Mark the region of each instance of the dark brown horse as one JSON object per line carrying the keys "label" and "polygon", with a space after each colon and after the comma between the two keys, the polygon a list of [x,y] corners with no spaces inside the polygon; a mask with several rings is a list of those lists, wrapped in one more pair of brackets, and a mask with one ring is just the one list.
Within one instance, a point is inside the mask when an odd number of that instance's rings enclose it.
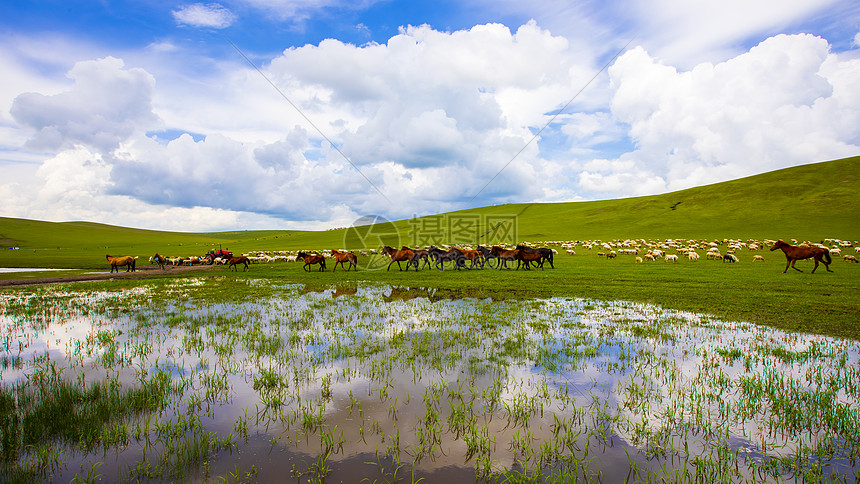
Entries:
{"label": "dark brown horse", "polygon": [[324,256],[317,254],[308,254],[304,252],[299,252],[296,259],[304,261],[303,269],[308,272],[310,272],[310,266],[316,264],[320,264],[319,271],[323,271],[326,270],[326,264]]}
{"label": "dark brown horse", "polygon": [[230,257],[228,260],[228,267],[237,270],[237,266],[241,264],[244,265],[243,272],[249,269],[250,260],[244,256],[239,257]]}
{"label": "dark brown horse", "polygon": [[553,259],[553,253],[551,249],[544,247],[539,248],[535,248],[523,245],[517,245],[516,249],[527,253],[534,254],[536,253],[541,255],[541,259],[538,264],[542,270],[544,261],[548,261],[554,270]]}
{"label": "dark brown horse", "polygon": [[483,254],[480,250],[466,249],[454,248],[461,252],[465,258],[471,262],[469,268],[473,269],[477,263],[483,270],[484,262],[484,258]]}
{"label": "dark brown horse", "polygon": [[523,264],[524,269],[528,270],[531,268],[530,263],[534,262],[538,268],[539,266],[543,271],[543,254],[536,252],[528,252],[520,249],[516,249],[515,259],[518,261],[517,270],[521,269],[520,268],[520,264]]}
{"label": "dark brown horse", "polygon": [[[407,261],[407,266],[406,270],[408,271],[409,267],[414,256],[414,251],[410,249],[406,248],[398,250],[388,246],[386,246],[382,249],[382,253],[388,255],[392,259],[387,268],[389,271],[391,266],[396,261],[400,270],[403,270],[400,264],[401,261]],[[417,263],[416,265],[416,271],[417,269]]]}
{"label": "dark brown horse", "polygon": [[787,260],[786,268],[783,273],[786,273],[789,266],[802,273],[803,271],[795,267],[796,260],[814,259],[815,266],[811,272],[814,273],[820,262],[824,264],[827,272],[834,272],[829,269],[829,265],[832,261],[828,248],[813,246],[794,246],[778,239],[770,250],[773,251],[780,248],[786,256]]}
{"label": "dark brown horse", "polygon": [[498,268],[499,270],[503,267],[507,268],[507,262],[516,260],[516,258],[518,251],[516,250],[505,249],[499,246],[491,246],[491,253],[497,257],[499,261]]}
{"label": "dark brown horse", "polygon": [[482,254],[485,262],[492,268],[493,268],[491,260],[495,260],[497,265],[500,264],[498,255],[494,254],[491,249],[484,246],[478,245],[478,249]]}
{"label": "dark brown horse", "polygon": [[[413,256],[410,260],[409,263],[413,265],[417,271],[419,268],[420,261],[423,259],[424,263],[421,267],[422,269],[426,266],[430,266],[430,254],[429,250],[425,249],[413,249]],[[403,249],[409,249],[404,246]]]}
{"label": "dark brown horse", "polygon": [[127,272],[134,272],[137,257],[129,256],[114,257],[106,254],[106,260],[110,263],[111,267],[111,273],[115,272],[113,271],[119,272],[119,267],[123,266],[127,266]]}
{"label": "dark brown horse", "polygon": [[459,249],[453,248],[447,251],[444,251],[432,245],[428,250],[431,258],[432,258],[436,261],[436,265],[439,270],[444,270],[444,262],[452,261],[455,265],[455,269],[458,270],[465,267],[465,255]]}
{"label": "dark brown horse", "polygon": [[348,272],[350,268],[354,268],[357,272],[357,258],[355,254],[351,252],[342,252],[332,248],[331,253],[335,260],[335,264],[333,268],[333,272],[335,271],[337,266],[340,264],[343,269],[345,263],[349,263],[349,266],[345,268]]}

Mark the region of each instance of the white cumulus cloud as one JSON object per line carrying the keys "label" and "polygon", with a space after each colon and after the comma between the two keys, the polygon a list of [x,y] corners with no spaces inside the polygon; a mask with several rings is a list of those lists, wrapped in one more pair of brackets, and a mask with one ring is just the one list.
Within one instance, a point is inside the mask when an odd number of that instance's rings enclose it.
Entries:
{"label": "white cumulus cloud", "polygon": [[[843,60],[831,53],[828,41],[811,35],[778,35],[768,39],[743,54],[718,64],[703,63],[686,72],[659,62],[640,47],[625,54],[609,69],[614,90],[611,106],[613,116],[629,126],[629,133],[638,149],[622,157],[636,160],[636,170],[666,179],[666,188],[672,190],[734,178],[794,165],[855,155],[860,151],[860,134],[847,126],[856,126],[860,116],[857,94],[860,90],[860,60]],[[582,187],[595,186],[592,177]]]}
{"label": "white cumulus cloud", "polygon": [[194,27],[199,27],[219,29],[223,29],[229,27],[235,20],[235,15],[227,8],[217,3],[197,3],[184,6],[172,12],[174,18],[177,23]]}
{"label": "white cumulus cloud", "polygon": [[71,147],[76,144],[82,144],[104,150],[109,150],[136,131],[157,126],[159,119],[152,111],[151,98],[155,83],[154,78],[141,68],[126,69],[122,60],[111,56],[102,59],[78,62],[66,75],[75,81],[70,90],[56,94],[24,93],[16,97],[10,110],[13,117],[19,124],[34,129],[35,133],[27,143],[33,149],[49,151]]}
{"label": "white cumulus cloud", "polygon": [[[624,54],[531,144],[526,144],[595,73],[594,60],[579,55],[582,47],[529,21],[514,31],[499,23],[445,33],[426,25],[406,27],[384,44],[353,45],[333,39],[288,49],[259,66],[267,78],[241,62],[209,60],[204,73],[153,71],[114,56],[77,62],[68,73],[71,84],[43,83],[10,97],[11,118],[2,137],[46,153],[28,179],[0,183],[4,215],[51,219],[84,219],[111,223],[121,214],[126,225],[188,230],[297,224],[304,228],[347,225],[360,214],[379,214],[394,219],[497,203],[610,198],[659,193],[804,163],[860,153],[860,58],[832,52],[827,40],[810,35],[776,35],[725,61],[683,67],[637,46]],[[148,55],[170,57],[178,70],[181,47],[152,49]],[[159,220],[157,213],[170,214],[174,219]],[[284,93],[301,112],[281,98]]]}

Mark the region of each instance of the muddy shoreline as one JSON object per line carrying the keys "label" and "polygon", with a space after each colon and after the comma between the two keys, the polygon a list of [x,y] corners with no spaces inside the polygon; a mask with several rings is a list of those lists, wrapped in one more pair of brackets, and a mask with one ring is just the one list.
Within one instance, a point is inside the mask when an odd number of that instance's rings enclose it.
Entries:
{"label": "muddy shoreline", "polygon": [[212,265],[198,265],[194,266],[166,266],[163,270],[158,266],[151,266],[137,267],[135,272],[125,272],[125,271],[110,273],[85,274],[65,276],[21,278],[19,279],[4,279],[0,280],[0,287],[21,286],[49,284],[88,281],[146,278],[160,277],[166,275],[183,274],[203,272],[214,270],[217,266]]}

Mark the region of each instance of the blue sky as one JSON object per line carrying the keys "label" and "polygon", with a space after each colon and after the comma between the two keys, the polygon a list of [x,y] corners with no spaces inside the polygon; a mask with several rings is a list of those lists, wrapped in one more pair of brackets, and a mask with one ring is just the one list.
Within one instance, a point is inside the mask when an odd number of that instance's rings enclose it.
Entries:
{"label": "blue sky", "polygon": [[266,228],[317,229],[346,225],[369,213],[401,218],[498,203],[593,200],[661,193],[797,165],[860,154],[860,60],[860,4],[847,0],[742,2],[638,1],[435,1],[248,0],[225,2],[5,2],[0,8],[0,66],[5,74],[0,95],[0,196],[5,200],[0,215],[47,220],[87,220],[156,229],[199,231]]}

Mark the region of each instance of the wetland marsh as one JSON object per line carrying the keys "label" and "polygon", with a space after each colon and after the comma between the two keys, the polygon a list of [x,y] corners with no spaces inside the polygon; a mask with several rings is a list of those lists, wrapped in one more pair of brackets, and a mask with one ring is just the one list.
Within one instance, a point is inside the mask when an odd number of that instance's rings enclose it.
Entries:
{"label": "wetland marsh", "polygon": [[211,276],[177,279],[35,287],[0,293],[0,400],[2,472],[12,480],[246,482],[252,481],[333,482],[638,482],[643,481],[698,482],[856,481],[860,444],[860,343],[851,340],[789,332],[631,302],[576,298],[510,299],[443,298],[440,291],[367,283],[309,291],[302,284]]}

